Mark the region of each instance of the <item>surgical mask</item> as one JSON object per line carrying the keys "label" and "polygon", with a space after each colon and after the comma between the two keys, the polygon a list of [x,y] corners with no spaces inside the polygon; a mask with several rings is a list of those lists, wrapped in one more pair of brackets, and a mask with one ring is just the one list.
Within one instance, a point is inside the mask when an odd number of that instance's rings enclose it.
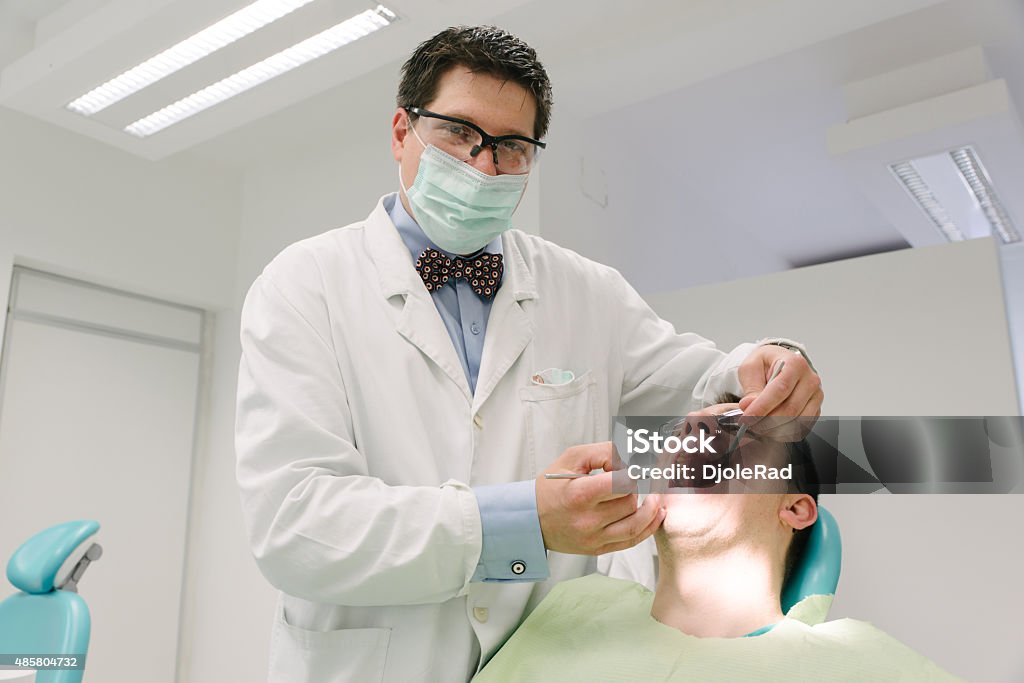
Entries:
{"label": "surgical mask", "polygon": [[528,174],[516,175],[509,174],[490,176],[446,153],[433,145],[425,145],[414,182],[407,190],[403,185],[399,168],[399,179],[409,201],[413,216],[427,237],[442,250],[461,255],[471,254],[481,249],[497,236],[511,227],[511,218],[519,203],[525,190]]}

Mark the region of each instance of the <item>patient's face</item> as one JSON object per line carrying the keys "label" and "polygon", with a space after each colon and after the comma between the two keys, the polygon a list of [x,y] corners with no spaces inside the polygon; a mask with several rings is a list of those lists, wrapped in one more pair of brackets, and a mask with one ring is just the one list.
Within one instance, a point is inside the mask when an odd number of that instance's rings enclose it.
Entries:
{"label": "patient's face", "polygon": [[732,546],[746,538],[763,538],[765,534],[779,533],[781,542],[786,537],[780,533],[784,531],[779,514],[784,498],[784,494],[749,493],[741,494],[672,494],[664,496],[662,500],[667,512],[665,520],[657,533],[679,550],[698,549],[705,551],[717,546]]}
{"label": "patient's face", "polygon": [[[716,438],[716,454],[692,454],[680,453],[665,457],[689,468],[692,479],[681,478],[668,482],[662,501],[667,510],[667,516],[659,532],[659,542],[668,541],[681,550],[691,547],[706,550],[717,544],[731,545],[751,537],[764,538],[765,534],[777,534],[780,543],[785,543],[790,530],[779,516],[787,500],[791,497],[787,480],[726,478],[729,469],[750,468],[760,465],[773,469],[783,468],[790,461],[785,443],[745,436],[734,452],[726,456],[725,452],[735,435],[724,429]],[[705,425],[717,432],[716,425],[705,421]]]}

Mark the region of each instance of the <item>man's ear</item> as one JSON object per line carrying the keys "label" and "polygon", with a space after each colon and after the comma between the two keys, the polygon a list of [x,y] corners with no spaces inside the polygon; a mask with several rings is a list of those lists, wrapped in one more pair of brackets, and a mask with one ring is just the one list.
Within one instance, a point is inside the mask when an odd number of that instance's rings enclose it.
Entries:
{"label": "man's ear", "polygon": [[407,113],[401,108],[397,108],[392,121],[392,135],[391,144],[394,160],[401,162],[404,149],[404,145],[405,139],[409,131],[408,124],[409,122]]}
{"label": "man's ear", "polygon": [[779,512],[780,521],[794,530],[802,530],[812,525],[817,519],[817,504],[809,494],[786,494],[783,499]]}

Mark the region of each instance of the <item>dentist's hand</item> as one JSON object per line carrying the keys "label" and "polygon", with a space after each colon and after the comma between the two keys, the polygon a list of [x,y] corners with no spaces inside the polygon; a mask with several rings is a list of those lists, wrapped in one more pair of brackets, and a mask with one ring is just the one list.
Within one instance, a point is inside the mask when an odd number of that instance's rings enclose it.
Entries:
{"label": "dentist's hand", "polygon": [[[774,425],[781,426],[793,418],[799,418],[807,425],[813,425],[820,413],[824,397],[821,380],[802,355],[776,345],[763,345],[751,352],[738,368],[738,375],[744,394],[738,402],[745,415],[757,417],[771,417]],[[774,367],[780,360],[785,362],[780,374],[769,382]]]}
{"label": "dentist's hand", "polygon": [[664,520],[665,512],[659,496],[652,494],[647,496],[642,506],[638,508],[635,487],[629,492],[613,490],[612,478],[617,459],[611,442],[571,446],[547,469],[547,473],[587,473],[600,468],[605,472],[575,479],[545,479],[543,472],[536,480],[537,507],[544,542],[547,549],[570,554],[597,555],[632,547],[654,533]]}

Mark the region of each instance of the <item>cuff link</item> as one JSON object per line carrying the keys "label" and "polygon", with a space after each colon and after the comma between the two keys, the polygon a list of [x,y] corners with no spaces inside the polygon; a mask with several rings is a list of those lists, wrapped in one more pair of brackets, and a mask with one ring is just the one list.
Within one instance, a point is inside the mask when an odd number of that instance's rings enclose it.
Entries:
{"label": "cuff link", "polygon": [[518,576],[523,574],[526,570],[526,563],[520,560],[516,560],[511,563],[510,569],[513,574]]}

